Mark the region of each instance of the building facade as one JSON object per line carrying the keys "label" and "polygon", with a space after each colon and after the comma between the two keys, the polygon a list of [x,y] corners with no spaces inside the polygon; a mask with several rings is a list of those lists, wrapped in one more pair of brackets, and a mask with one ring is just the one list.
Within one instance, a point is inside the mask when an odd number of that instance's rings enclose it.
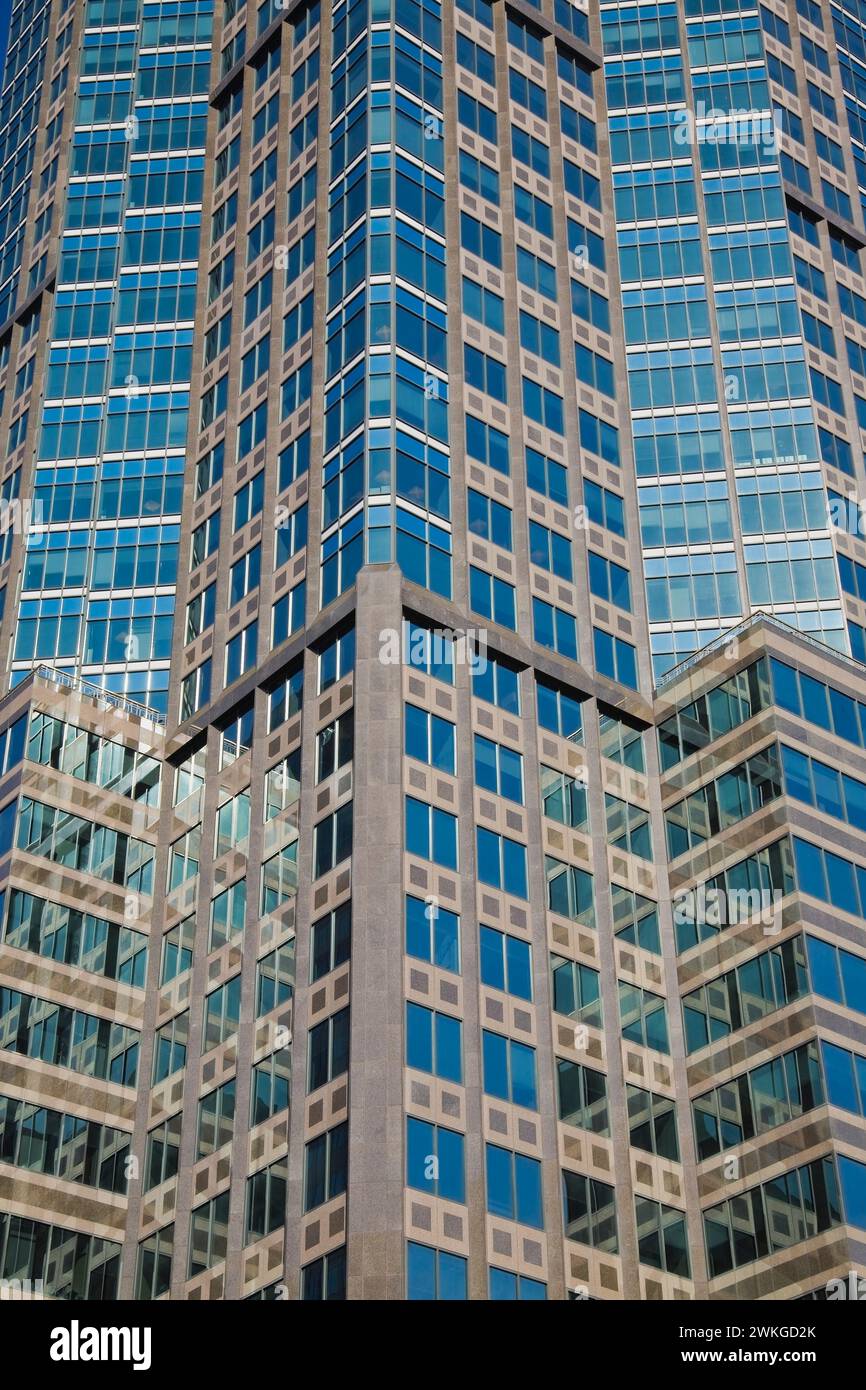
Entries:
{"label": "building facade", "polygon": [[865,426],[864,17],[835,3],[702,0],[581,8],[565,0],[339,0],[334,4],[221,0],[24,0],[13,8],[0,129],[0,503],[0,1276],[6,1289],[72,1299],[823,1299],[866,1265],[866,563],[860,514]]}

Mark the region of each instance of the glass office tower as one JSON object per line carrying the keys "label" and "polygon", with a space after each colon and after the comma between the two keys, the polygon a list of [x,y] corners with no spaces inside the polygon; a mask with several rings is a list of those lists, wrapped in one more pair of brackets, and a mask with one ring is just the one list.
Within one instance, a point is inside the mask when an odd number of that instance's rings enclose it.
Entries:
{"label": "glass office tower", "polygon": [[[790,47],[789,21],[765,7],[744,15],[693,3],[681,14],[671,5],[602,8],[602,33],[610,127],[630,396],[653,662],[657,675],[710,640],[748,609],[762,608],[848,652],[822,461],[837,462],[839,441],[816,421],[817,405],[844,415],[841,385],[806,357],[805,343],[835,359],[833,327],[817,313],[798,314],[796,286],[820,285],[820,269],[797,257],[789,231],[802,231],[803,208],[785,196],[784,179],[796,173],[796,189],[810,194],[810,170],[787,151],[806,141],[797,78],[781,83],[780,61],[764,34]],[[844,171],[841,148],[834,139],[838,170]],[[803,56],[816,46],[806,38]]]}
{"label": "glass office tower", "polygon": [[834,4],[708,0],[583,8],[566,0],[246,0],[56,0],[15,8],[3,103],[1,319],[0,1088],[0,1275],[46,1297],[228,1300],[825,1298],[831,1281],[866,1268],[866,569],[860,518],[864,224],[858,83],[866,61],[857,15]]}

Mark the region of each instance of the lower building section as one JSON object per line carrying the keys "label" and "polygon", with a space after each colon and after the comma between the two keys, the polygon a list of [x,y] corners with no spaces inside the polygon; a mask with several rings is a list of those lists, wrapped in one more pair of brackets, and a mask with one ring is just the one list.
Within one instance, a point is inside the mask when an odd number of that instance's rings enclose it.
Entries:
{"label": "lower building section", "polygon": [[761,614],[667,676],[651,704],[552,654],[456,626],[453,611],[385,565],[367,567],[330,617],[212,702],[201,722],[168,729],[153,712],[42,667],[0,704],[0,1270],[3,1288],[50,1299],[323,1300],[807,1299],[834,1297],[852,1272],[866,1273],[866,669]]}

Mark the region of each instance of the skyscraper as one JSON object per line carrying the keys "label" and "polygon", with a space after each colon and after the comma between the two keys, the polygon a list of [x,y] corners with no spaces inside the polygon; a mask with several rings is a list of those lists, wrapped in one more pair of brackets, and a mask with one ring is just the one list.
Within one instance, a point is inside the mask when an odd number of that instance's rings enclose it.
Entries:
{"label": "skyscraper", "polygon": [[0,596],[0,1276],[52,1297],[157,1299],[819,1299],[866,1260],[866,557],[860,523],[866,400],[864,20],[829,0],[675,0],[584,9],[566,0],[342,0],[334,4],[221,0],[24,0],[13,8],[0,131],[0,504]]}

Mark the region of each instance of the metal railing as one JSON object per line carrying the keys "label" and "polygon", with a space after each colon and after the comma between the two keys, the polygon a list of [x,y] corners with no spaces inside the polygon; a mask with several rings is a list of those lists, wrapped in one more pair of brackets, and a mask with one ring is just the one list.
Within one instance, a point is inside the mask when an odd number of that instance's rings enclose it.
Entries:
{"label": "metal railing", "polygon": [[721,634],[660,677],[655,684],[656,693],[681,677],[688,670],[702,661],[714,652],[722,649],[762,622],[775,629],[782,635],[794,637],[824,656],[830,654],[863,675],[866,669],[858,660],[818,639],[814,635],[794,627],[783,620],[762,610],[757,610],[739,623]]}
{"label": "metal railing", "polygon": [[161,727],[165,727],[165,715],[151,707],[112,692],[79,676],[44,665],[40,665],[33,671],[33,677],[70,690],[136,718],[146,720]]}

